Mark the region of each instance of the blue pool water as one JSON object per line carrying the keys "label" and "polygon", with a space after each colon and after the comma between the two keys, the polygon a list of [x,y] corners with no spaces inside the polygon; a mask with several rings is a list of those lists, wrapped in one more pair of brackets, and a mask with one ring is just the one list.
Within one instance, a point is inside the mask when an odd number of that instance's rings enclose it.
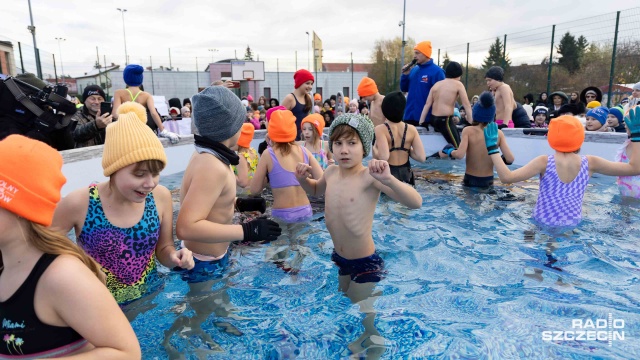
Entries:
{"label": "blue pool water", "polygon": [[[375,304],[375,326],[385,341],[360,353],[362,357],[394,359],[414,358],[561,359],[604,358],[640,359],[640,248],[637,235],[640,230],[640,205],[620,198],[612,177],[593,178],[585,196],[584,219],[577,229],[563,234],[551,234],[534,226],[530,219],[537,194],[537,179],[508,187],[499,185],[494,194],[464,190],[457,175],[464,174],[464,162],[436,161],[426,164],[428,181],[418,181],[417,188],[423,197],[423,208],[414,212],[382,197],[375,213],[373,235],[378,251],[386,263],[387,277],[375,287],[381,293]],[[191,290],[178,274],[165,271],[165,288],[125,309],[132,316],[139,313],[131,323],[141,343],[144,359],[184,358],[189,359],[341,359],[353,355],[348,346],[362,335],[364,314],[338,290],[337,269],[330,259],[333,247],[321,214],[316,215],[315,221],[286,230],[287,236],[272,244],[232,247],[230,268],[220,277]],[[603,341],[543,340],[543,331],[599,330],[607,335],[610,329],[572,329],[573,322],[604,324],[610,313],[618,332],[624,331],[624,340]],[[180,185],[180,174],[161,179],[170,189]]]}

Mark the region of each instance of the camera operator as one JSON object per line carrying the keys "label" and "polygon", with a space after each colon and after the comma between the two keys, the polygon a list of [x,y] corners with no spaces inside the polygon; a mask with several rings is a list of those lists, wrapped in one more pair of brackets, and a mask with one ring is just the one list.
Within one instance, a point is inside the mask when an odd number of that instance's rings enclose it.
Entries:
{"label": "camera operator", "polygon": [[79,148],[84,147],[104,144],[105,136],[105,127],[112,122],[113,118],[110,113],[100,114],[100,104],[105,101],[105,94],[102,88],[97,85],[90,85],[85,88],[82,95],[84,106],[72,116],[71,120],[77,123],[73,132],[73,138],[75,142],[75,148]]}
{"label": "camera operator", "polygon": [[66,150],[75,147],[72,135],[74,123],[71,122],[71,117],[77,110],[74,104],[66,99],[67,87],[61,84],[51,86],[29,72],[12,77],[7,77],[0,82],[0,140],[12,134],[20,134],[44,142],[58,150]]}

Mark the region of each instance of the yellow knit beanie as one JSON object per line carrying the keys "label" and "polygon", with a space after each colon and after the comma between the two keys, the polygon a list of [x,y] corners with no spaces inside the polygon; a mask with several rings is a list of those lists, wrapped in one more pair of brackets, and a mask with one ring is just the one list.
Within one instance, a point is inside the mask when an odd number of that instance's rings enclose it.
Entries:
{"label": "yellow knit beanie", "polygon": [[125,167],[138,162],[146,160],[159,160],[166,166],[167,160],[163,145],[152,130],[146,124],[146,111],[142,105],[134,102],[127,102],[118,107],[118,121],[112,123],[107,126],[102,162],[104,176],[108,177],[117,171]]}

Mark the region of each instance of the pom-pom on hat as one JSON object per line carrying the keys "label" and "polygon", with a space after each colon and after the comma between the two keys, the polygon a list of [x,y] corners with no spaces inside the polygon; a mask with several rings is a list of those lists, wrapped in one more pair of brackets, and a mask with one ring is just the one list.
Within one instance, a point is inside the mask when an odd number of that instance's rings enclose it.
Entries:
{"label": "pom-pom on hat", "polygon": [[131,86],[140,86],[143,82],[143,75],[144,69],[142,66],[135,64],[131,64],[126,66],[123,73],[123,77],[126,85]]}
{"label": "pom-pom on hat", "polygon": [[193,97],[192,101],[193,103],[192,118],[200,135],[206,137],[211,141],[220,142],[232,138],[240,129],[247,115],[247,111],[237,96],[227,88],[220,86],[212,86],[205,89]]}
{"label": "pom-pom on hat", "polygon": [[255,130],[255,128],[253,124],[249,123],[244,123],[241,128],[241,134],[238,140],[237,145],[246,148],[249,148],[254,136]]}
{"label": "pom-pom on hat", "polygon": [[450,61],[445,70],[446,79],[447,78],[456,78],[461,76],[463,71],[461,66],[458,62]]}
{"label": "pom-pom on hat", "polygon": [[61,155],[54,149],[43,142],[35,140],[19,135],[10,135],[0,142],[0,189],[0,207],[5,209],[32,222],[47,226],[51,225],[56,206],[61,197],[61,188],[66,183],[66,179],[62,173],[63,160]]}
{"label": "pom-pom on hat", "polygon": [[368,77],[364,77],[360,82],[357,88],[358,96],[362,98],[363,97],[365,97],[373,95],[379,92],[376,84],[374,80]]}
{"label": "pom-pom on hat", "polygon": [[406,98],[401,92],[397,91],[388,94],[384,98],[381,105],[381,109],[383,114],[385,118],[392,122],[397,123],[402,121],[406,105]]}
{"label": "pom-pom on hat", "polygon": [[297,135],[296,119],[292,112],[288,110],[279,110],[271,113],[269,124],[267,131],[270,139],[275,142],[284,143],[288,143],[295,140]]}
{"label": "pom-pom on hat", "polygon": [[609,113],[609,110],[605,107],[600,106],[590,110],[585,114],[587,115],[585,116],[594,118],[603,125],[606,123],[606,120]]}
{"label": "pom-pom on hat", "polygon": [[432,46],[431,41],[423,41],[415,45],[414,49],[420,52],[427,57],[431,58],[432,52]]}
{"label": "pom-pom on hat", "polygon": [[112,123],[107,126],[102,161],[103,173],[107,178],[117,171],[125,167],[138,162],[148,160],[159,160],[166,166],[167,160],[163,145],[152,130],[146,124],[147,120],[145,107],[135,102],[125,102],[118,109],[118,121]]}
{"label": "pom-pom on hat", "polygon": [[480,95],[479,100],[473,107],[472,111],[473,121],[481,123],[489,123],[493,121],[495,117],[496,110],[495,103],[493,96],[490,92],[485,91]]}
{"label": "pom-pom on hat", "polygon": [[313,74],[307,70],[303,69],[300,69],[294,73],[294,88],[296,89],[308,81],[310,81],[314,82],[315,80]]}
{"label": "pom-pom on hat", "polygon": [[498,66],[493,66],[485,73],[485,78],[489,78],[498,81],[503,81],[504,75],[504,69]]}
{"label": "pom-pom on hat", "polygon": [[598,101],[592,101],[588,103],[586,107],[588,109],[594,109],[601,106],[601,103]]}
{"label": "pom-pom on hat", "polygon": [[254,99],[253,98],[251,95],[247,95],[247,98],[248,102],[253,102]]}
{"label": "pom-pom on hat", "polygon": [[[329,133],[330,137],[337,126],[346,124],[355,129],[359,136],[363,146],[364,153],[364,157],[368,156],[371,149],[374,131],[374,126],[371,120],[366,116],[359,114],[350,113],[346,114],[343,114],[334,119],[330,127]],[[333,147],[332,149],[333,142],[329,140],[329,147],[331,152],[333,152]]]}
{"label": "pom-pom on hat", "polygon": [[324,116],[323,116],[318,113],[314,113],[307,116],[301,121],[301,128],[306,123],[310,123],[316,130],[320,137],[322,137],[323,132],[325,125]]}
{"label": "pom-pom on hat", "polygon": [[564,115],[551,120],[548,127],[547,138],[550,147],[557,151],[568,153],[574,152],[580,149],[585,139],[585,129],[581,122],[576,117],[569,115]]}

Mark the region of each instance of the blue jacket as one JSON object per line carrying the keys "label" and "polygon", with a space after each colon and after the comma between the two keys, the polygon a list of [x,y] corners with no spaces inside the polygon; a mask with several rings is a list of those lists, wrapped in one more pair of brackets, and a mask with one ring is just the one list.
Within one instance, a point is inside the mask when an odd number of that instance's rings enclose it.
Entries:
{"label": "blue jacket", "polygon": [[[408,92],[406,108],[404,114],[404,120],[410,120],[419,121],[423,109],[430,91],[434,84],[446,78],[443,69],[433,63],[433,59],[430,59],[428,62],[415,66],[408,75],[401,74],[400,85],[401,92]],[[430,121],[431,110],[425,121],[428,122]]]}

